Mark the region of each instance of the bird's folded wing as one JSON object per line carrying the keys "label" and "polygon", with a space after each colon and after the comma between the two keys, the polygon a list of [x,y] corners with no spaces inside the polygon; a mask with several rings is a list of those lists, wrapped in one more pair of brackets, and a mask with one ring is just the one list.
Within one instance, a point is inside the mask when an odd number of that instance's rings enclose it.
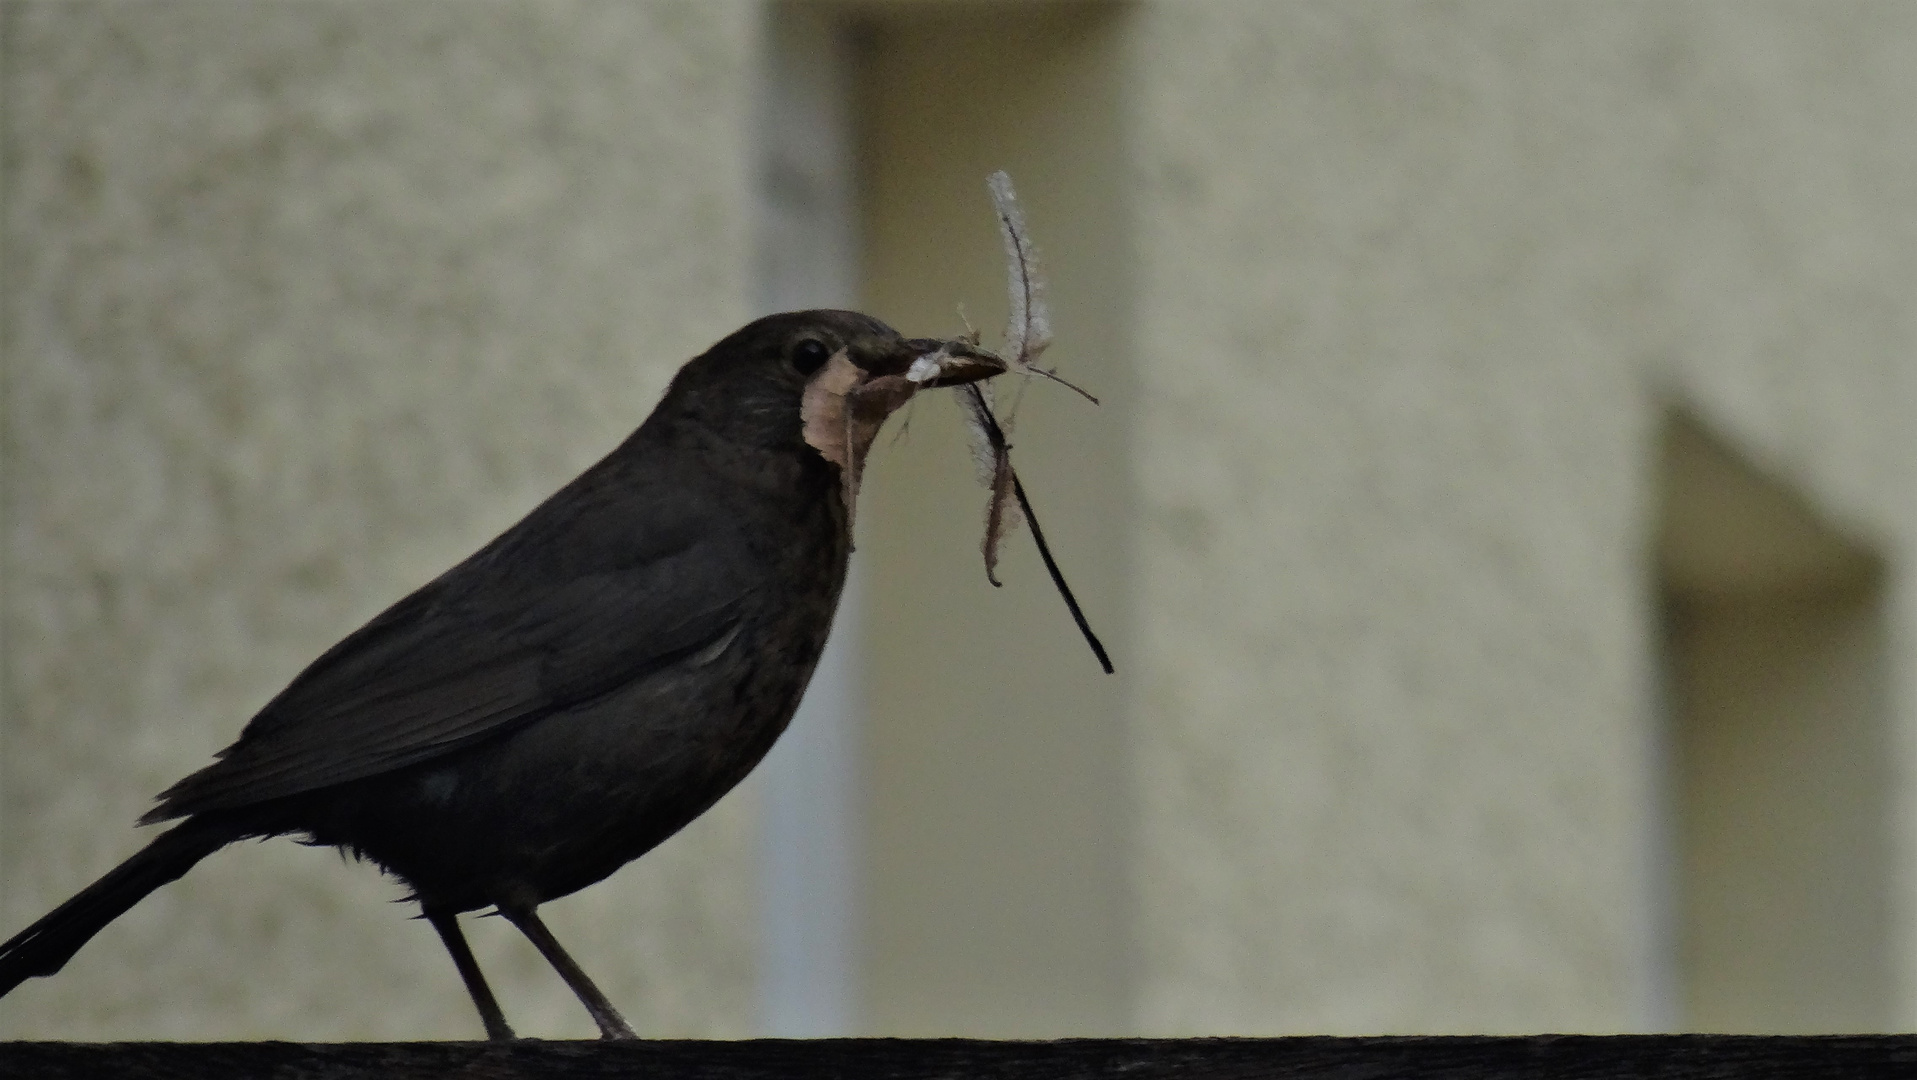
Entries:
{"label": "bird's folded wing", "polygon": [[475,600],[462,599],[456,581],[437,581],[402,601],[324,654],[261,711],[216,762],[167,789],[143,823],[258,803],[415,765],[632,683],[695,653],[733,630],[739,617],[740,595],[698,571],[711,565],[695,547],[637,565],[580,575],[562,583],[523,590],[518,601],[492,588]]}

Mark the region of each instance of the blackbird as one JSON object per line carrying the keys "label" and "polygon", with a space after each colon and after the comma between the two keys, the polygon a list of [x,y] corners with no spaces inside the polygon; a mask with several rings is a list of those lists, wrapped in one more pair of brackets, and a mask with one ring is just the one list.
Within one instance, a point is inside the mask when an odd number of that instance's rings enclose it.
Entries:
{"label": "blackbird", "polygon": [[662,842],[714,804],[759,762],[791,719],[827,638],[846,574],[857,473],[879,423],[918,388],[969,383],[1004,370],[987,359],[951,357],[934,339],[907,339],[880,321],[851,311],[811,311],[766,316],[738,330],[683,366],[648,419],[622,444],[493,541],[326,651],[255,715],[215,762],[167,789],[141,823],[182,819],[118,867],[0,947],[0,996],[30,977],[51,975],[112,919],[222,846],[246,838],[289,835],[369,859],[404,884],[446,946],[492,1040],[514,1037],[461,932],[457,914],[492,908],[525,934],[579,997],[606,1038],[633,1038],[632,1029],[542,924],[537,906],[595,883]]}

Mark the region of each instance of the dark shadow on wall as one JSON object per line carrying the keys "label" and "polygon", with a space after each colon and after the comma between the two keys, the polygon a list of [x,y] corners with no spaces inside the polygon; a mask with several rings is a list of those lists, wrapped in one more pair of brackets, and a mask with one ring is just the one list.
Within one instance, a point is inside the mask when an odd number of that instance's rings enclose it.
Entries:
{"label": "dark shadow on wall", "polygon": [[1676,1026],[1687,1030],[1792,1033],[1884,1030],[1893,1020],[1889,912],[1891,874],[1889,741],[1882,560],[1864,544],[1845,534],[1792,488],[1758,469],[1686,414],[1673,413],[1663,434],[1661,522],[1657,549],[1669,695],[1670,805],[1674,822],[1671,917],[1674,922]]}

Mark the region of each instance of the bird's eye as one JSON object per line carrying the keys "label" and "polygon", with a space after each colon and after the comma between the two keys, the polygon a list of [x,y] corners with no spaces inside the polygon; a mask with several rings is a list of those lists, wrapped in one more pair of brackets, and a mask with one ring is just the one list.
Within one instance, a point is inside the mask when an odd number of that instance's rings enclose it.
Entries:
{"label": "bird's eye", "polygon": [[791,362],[794,368],[803,375],[809,376],[825,364],[831,355],[831,351],[826,344],[816,339],[809,338],[799,342],[792,351]]}

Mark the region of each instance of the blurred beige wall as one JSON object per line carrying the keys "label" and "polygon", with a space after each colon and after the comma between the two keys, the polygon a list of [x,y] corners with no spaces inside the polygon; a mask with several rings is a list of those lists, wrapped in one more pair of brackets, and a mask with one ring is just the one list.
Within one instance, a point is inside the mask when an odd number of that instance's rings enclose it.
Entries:
{"label": "blurred beige wall", "polygon": [[[1679,854],[1725,771],[1687,780],[1674,746],[1742,748],[1740,718],[1778,708],[1682,713],[1663,682],[1689,656],[1706,691],[1767,647],[1800,659],[1831,642],[1837,691],[1797,684],[1796,736],[1878,748],[1877,787],[1841,811],[1879,830],[1843,882],[1882,923],[1849,936],[1818,975],[1876,988],[1827,1027],[1917,1024],[1917,606],[1903,569],[1917,550],[1917,320],[1907,296],[1917,278],[1917,10],[1890,3],[1163,3],[821,5],[853,43],[868,306],[914,334],[950,331],[959,300],[990,333],[1001,310],[983,172],[1012,167],[1055,281],[1061,363],[1108,398],[1096,413],[1039,385],[1022,413],[1020,463],[1053,540],[1121,668],[1097,678],[1020,535],[1011,538],[1004,591],[984,585],[975,547],[981,501],[942,401],[921,404],[904,443],[880,446],[865,511],[863,1031],[985,1034],[1527,1031],[1792,1024],[1684,969],[1692,895],[1768,865],[1693,870]],[[758,7],[749,3],[37,4],[0,5],[4,151],[4,669],[0,721],[0,916],[17,928],[133,849],[129,821],[323,646],[502,527],[639,420],[675,364],[750,315]],[[467,1037],[478,1028],[438,945],[370,871],[282,842],[225,851],[115,925],[62,972],[0,1002],[8,1037]],[[755,815],[736,799],[637,866],[555,909],[556,928],[648,1035],[753,1031]],[[1672,504],[1674,408],[1876,567],[1866,608],[1828,608],[1768,638],[1723,621],[1689,653],[1666,620],[1673,521],[1715,501],[1708,483]],[[483,923],[476,944],[522,1031],[585,1035],[588,1022],[528,949]],[[1735,564],[1762,530],[1736,527],[1716,550]]]}
{"label": "blurred beige wall", "polygon": [[[1663,405],[1677,399],[1901,566],[1917,539],[1913,269],[1917,21],[1908,7],[1878,4],[1519,4],[1382,5],[1209,3],[1142,7],[1131,52],[1138,373],[1135,751],[1139,778],[1137,1019],[1145,1031],[1601,1030],[1686,1023],[1661,984],[1661,750],[1652,546]],[[1910,802],[1895,799],[1890,1022],[1913,1022]],[[1888,601],[1898,790],[1909,791],[1913,604],[1894,573]]]}
{"label": "blurred beige wall", "polygon": [[[232,739],[248,715],[333,640],[483,542],[632,429],[679,363],[748,316],[751,281],[748,120],[755,8],[742,2],[606,3],[8,3],[0,7],[5,125],[5,410],[4,717],[0,731],[0,919],[10,933],[132,851],[141,838],[130,826],[156,792]],[[33,980],[0,1004],[6,1038],[476,1038],[480,1029],[440,944],[373,869],[282,841],[225,850],[115,923],[54,979]],[[555,931],[648,1034],[743,1034],[754,1021],[751,806],[733,801],[619,879],[547,908]],[[594,1031],[559,980],[497,919],[472,922],[474,945],[520,1030],[550,1036]]]}
{"label": "blurred beige wall", "polygon": [[[1139,419],[1133,450],[1140,512],[1134,580],[1138,1022],[1148,1032],[1611,1029],[1686,1023],[1661,971],[1670,911],[1656,877],[1664,836],[1653,538],[1664,404],[1685,402],[1733,444],[1902,567],[1917,543],[1917,367],[1910,358],[1917,207],[1917,11],[1891,4],[1166,4],[1141,7],[1129,55]],[[1887,1022],[1913,1023],[1912,868],[1913,602],[1895,568],[1888,589],[1893,821]]]}

